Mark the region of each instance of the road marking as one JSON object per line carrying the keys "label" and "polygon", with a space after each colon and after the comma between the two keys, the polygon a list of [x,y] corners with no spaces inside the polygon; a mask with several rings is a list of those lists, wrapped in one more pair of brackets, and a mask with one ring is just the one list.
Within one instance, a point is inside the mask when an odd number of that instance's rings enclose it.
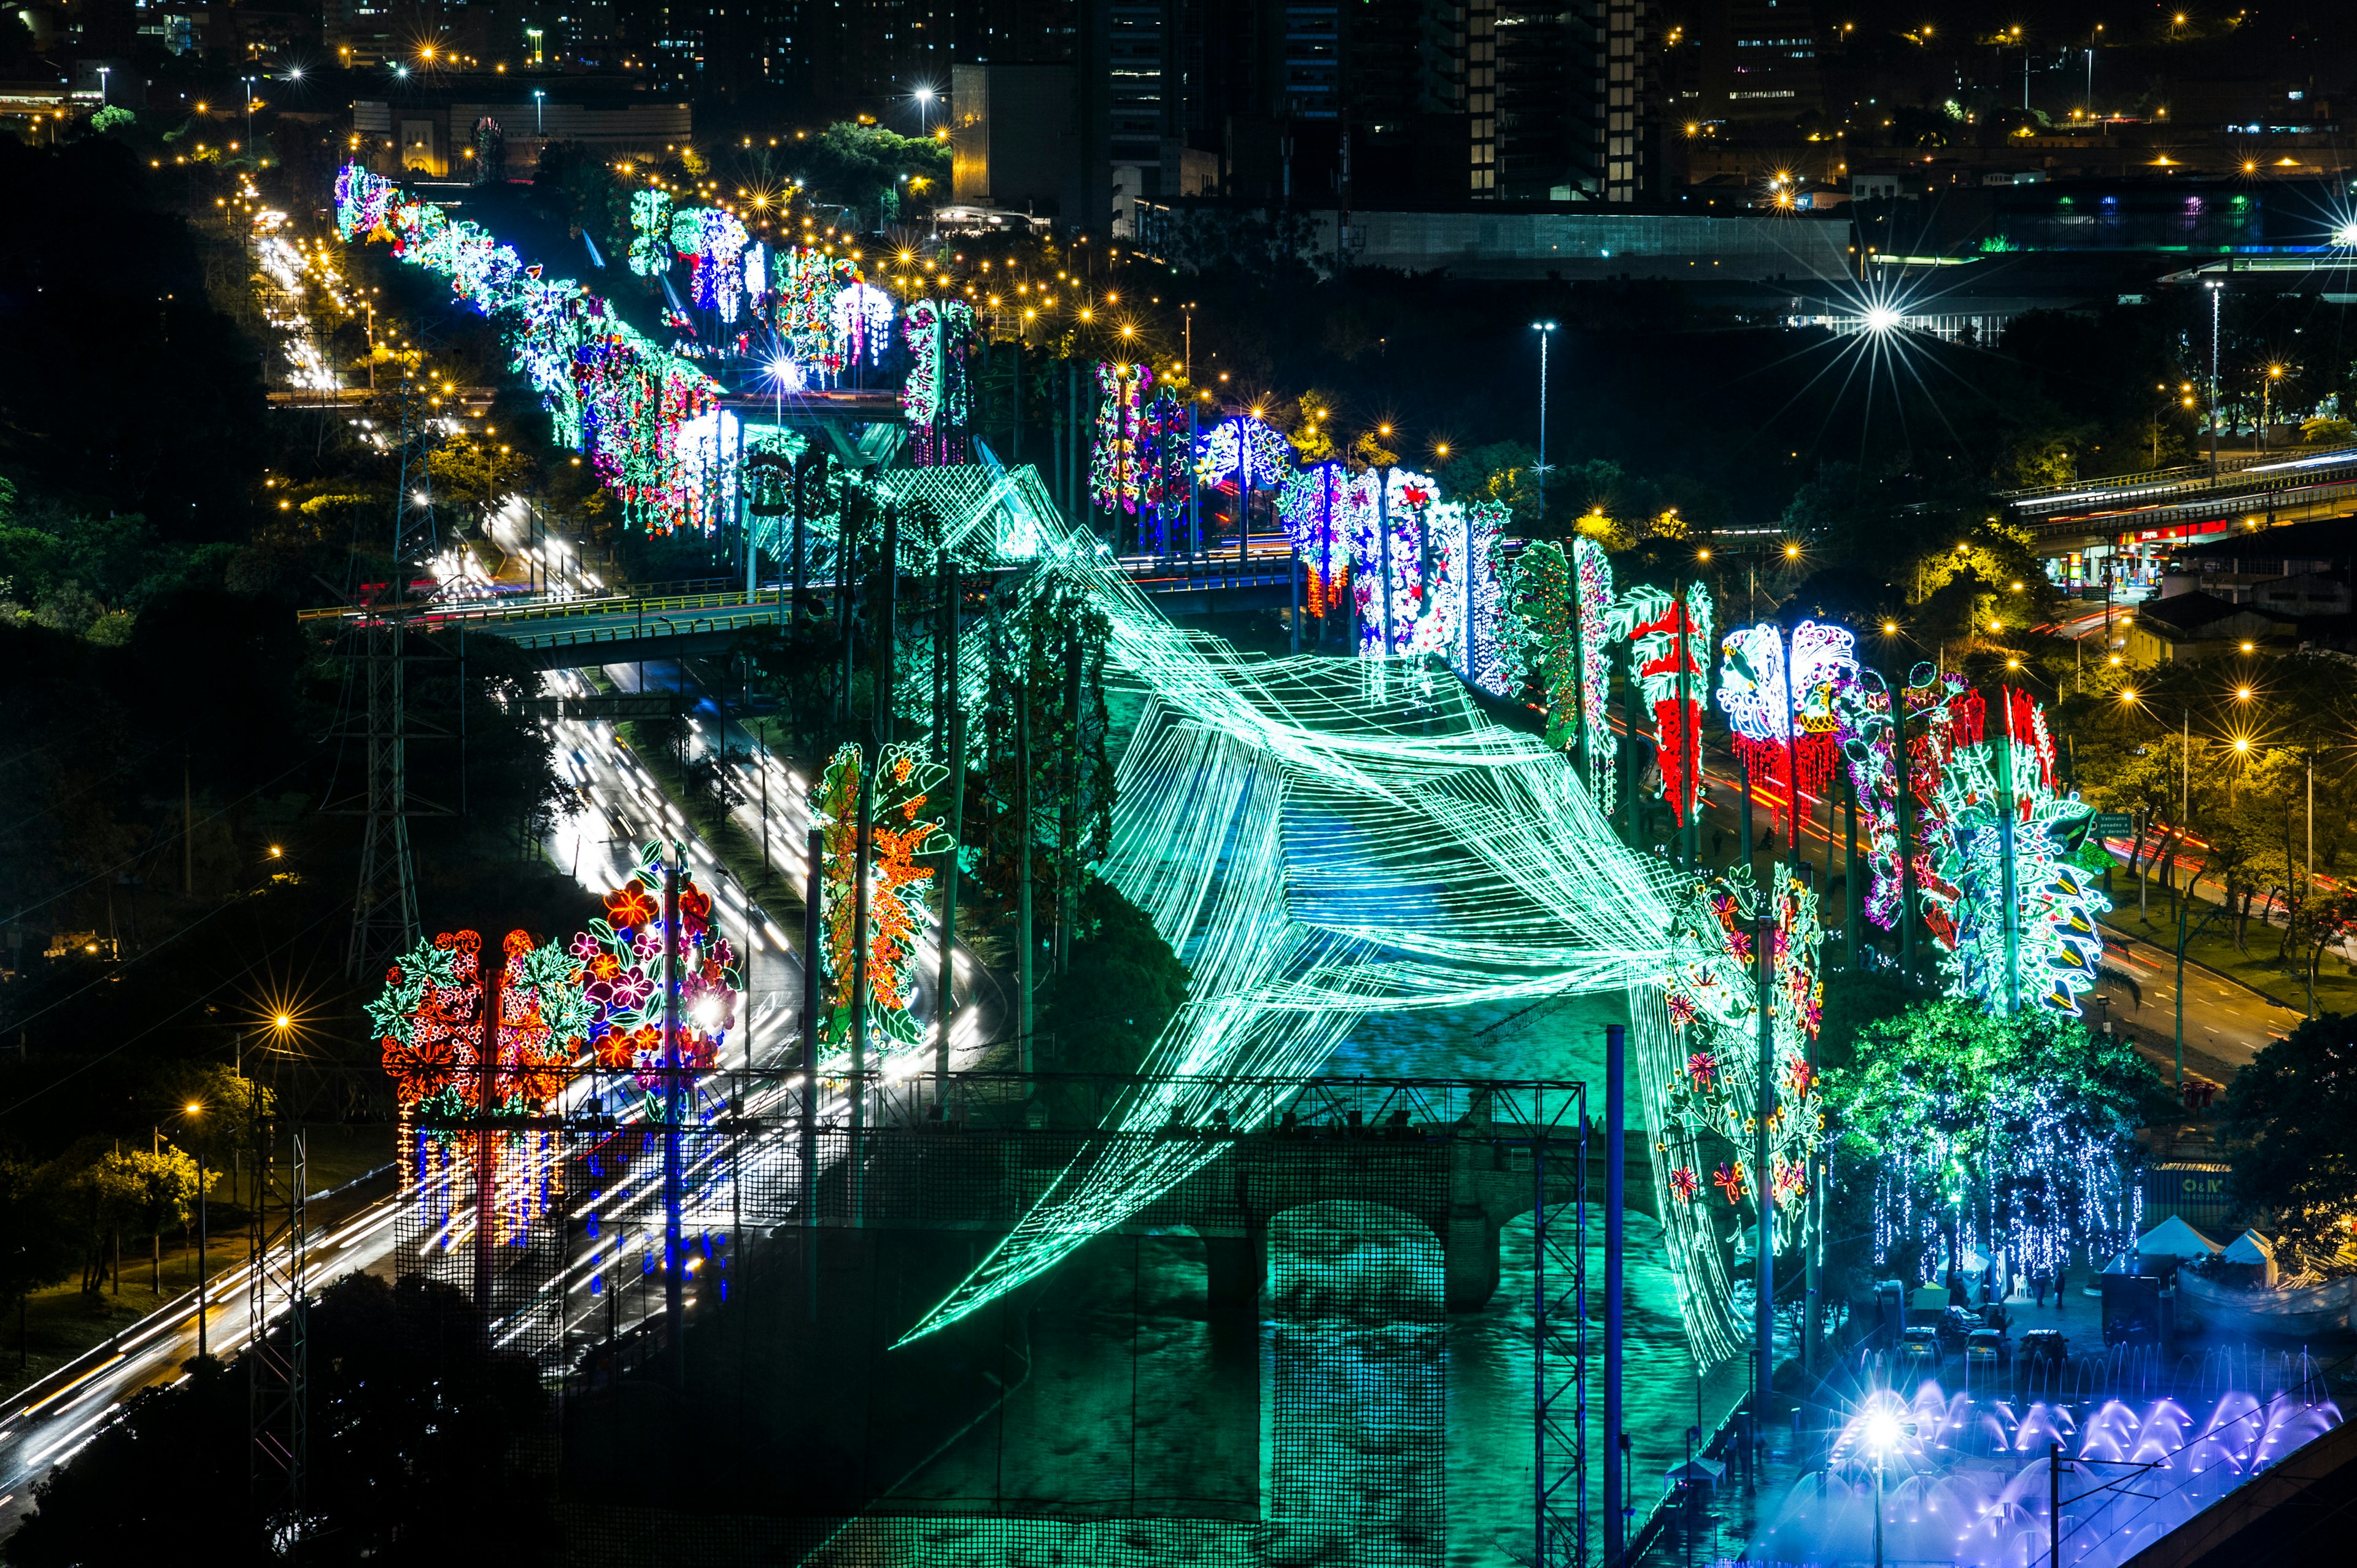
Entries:
{"label": "road marking", "polygon": [[62,1387],[43,1400],[18,1412],[16,1419],[30,1415],[48,1406],[89,1380],[126,1359],[123,1353],[118,1354]]}

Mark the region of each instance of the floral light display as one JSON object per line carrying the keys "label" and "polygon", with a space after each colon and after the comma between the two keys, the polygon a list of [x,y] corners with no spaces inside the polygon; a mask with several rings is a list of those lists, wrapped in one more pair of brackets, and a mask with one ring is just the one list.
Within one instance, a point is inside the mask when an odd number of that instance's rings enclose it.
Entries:
{"label": "floral light display", "polygon": [[854,281],[835,293],[828,309],[834,347],[839,367],[878,366],[890,343],[890,328],[896,313],[889,295],[865,281]]}
{"label": "floral light display", "polygon": [[[2026,702],[2036,722],[2031,736],[2017,740],[1999,738],[1957,747],[1944,761],[1925,821],[1927,873],[1921,884],[1926,921],[1940,945],[1949,993],[2002,1012],[2028,1004],[2075,1017],[2080,997],[2093,987],[2103,950],[2097,921],[2111,901],[2067,855],[2090,827],[2093,811],[2073,794],[2057,796],[2050,782],[2050,748],[2042,759],[2043,715]],[[2005,892],[2008,837],[2014,886],[2009,932]]]}
{"label": "floral light display", "polygon": [[1198,433],[1195,459],[1197,474],[1205,486],[1236,495],[1239,478],[1254,489],[1276,488],[1290,465],[1291,444],[1278,432],[1259,419],[1233,414]]}
{"label": "floral light display", "polygon": [[1725,639],[1717,702],[1727,716],[1737,752],[1749,768],[1753,784],[1791,804],[1797,814],[1799,793],[1822,793],[1841,754],[1836,693],[1857,672],[1854,634],[1837,626],[1803,619],[1792,629],[1788,649],[1782,630],[1770,622],[1736,629]]}
{"label": "floral light display", "polygon": [[1598,542],[1584,535],[1573,539],[1570,556],[1575,631],[1580,650],[1578,692],[1582,727],[1586,736],[1591,791],[1601,808],[1609,810],[1613,800],[1617,768],[1617,743],[1609,718],[1611,630],[1608,617],[1614,597],[1612,571],[1606,551]]}
{"label": "floral light display", "polygon": [[668,192],[651,188],[636,191],[630,201],[633,233],[627,258],[631,271],[640,276],[657,276],[667,270],[673,260],[671,242],[673,200]]}
{"label": "floral light display", "polygon": [[1135,514],[1146,505],[1145,490],[1150,473],[1150,444],[1143,424],[1154,377],[1148,365],[1100,361],[1093,367],[1099,392],[1091,456],[1090,499],[1100,510]]}
{"label": "floral light display", "polygon": [[[916,863],[918,856],[942,854],[952,846],[942,820],[923,815],[928,800],[948,776],[946,768],[926,759],[921,746],[895,744],[880,752],[871,800],[868,931],[864,959],[867,988],[866,1046],[882,1056],[917,1047],[923,1038],[910,1010],[919,977],[919,940],[929,919],[925,897],[934,869]],[[831,758],[811,799],[812,814],[823,832],[822,910],[826,936],[821,1046],[831,1052],[848,1049],[853,1036],[859,803],[866,757],[858,744],[845,744]]]}
{"label": "floral light display", "polygon": [[1687,585],[1682,597],[1651,585],[1633,585],[1616,601],[1608,620],[1614,636],[1631,640],[1633,667],[1641,698],[1652,709],[1663,789],[1681,825],[1695,820],[1703,802],[1704,776],[1695,760],[1701,756],[1701,719],[1711,684],[1712,607],[1707,586],[1696,582]]}
{"label": "floral light display", "polygon": [[1825,1135],[1820,1087],[1809,1058],[1823,1014],[1819,959],[1823,938],[1814,894],[1779,865],[1770,869],[1771,897],[1764,901],[1747,867],[1695,882],[1674,918],[1660,1019],[1650,1027],[1641,1015],[1633,1074],[1653,1138],[1654,1175],[1673,1197],[1662,1218],[1683,1300],[1698,1341],[1723,1342],[1731,1332],[1729,1253],[1748,1249],[1756,1234],[1763,1186],[1756,1162],[1761,1105],[1759,941],[1765,912],[1771,950],[1768,993],[1771,1072],[1765,1198],[1771,1207],[1776,1246],[1816,1245],[1809,1178]]}
{"label": "floral light display", "polygon": [[[468,1167],[490,1188],[488,1210],[494,1242],[517,1241],[558,1193],[561,1159],[548,1130],[520,1124],[557,1102],[575,1070],[592,1020],[578,964],[564,950],[517,929],[503,938],[499,961],[487,972],[479,934],[465,929],[422,942],[388,970],[384,990],[364,1007],[380,1038],[383,1068],[393,1084],[400,1122],[398,1142],[404,1187],[427,1205],[433,1230],[445,1231],[463,1196],[454,1177]],[[490,1128],[468,1136],[461,1123],[480,1117],[492,1119]]]}
{"label": "floral light display", "polygon": [[724,322],[734,323],[739,317],[743,299],[745,278],[742,257],[751,240],[740,220],[733,214],[717,208],[699,207],[678,209],[672,217],[669,234],[672,249],[691,263],[691,299],[697,307],[716,311]]}
{"label": "floral light display", "polygon": [[1341,596],[1351,580],[1349,540],[1355,491],[1351,472],[1340,461],[1327,460],[1296,469],[1286,477],[1278,497],[1279,520],[1305,571],[1304,609],[1322,618],[1341,604]]}
{"label": "floral light display", "polygon": [[857,271],[849,258],[831,255],[815,247],[793,246],[777,252],[773,260],[770,307],[775,330],[786,348],[786,355],[811,385],[831,383],[845,364],[845,352],[836,332],[835,305],[840,295],[857,282]]}
{"label": "floral light display", "polygon": [[1351,506],[1351,577],[1363,653],[1391,657],[1451,652],[1443,597],[1449,530],[1440,511],[1441,489],[1432,477],[1405,468],[1369,469],[1356,476]]}
{"label": "floral light display", "polygon": [[436,205],[403,199],[393,183],[350,165],[338,176],[337,197],[339,231],[347,241],[365,236],[390,240],[396,257],[450,278],[454,293],[484,316],[500,320],[514,365],[542,396],[559,443],[588,455],[604,482],[622,499],[627,516],[652,532],[666,532],[690,521],[700,494],[683,465],[678,441],[681,425],[711,411],[721,389],[693,364],[662,349],[612,315],[606,302],[572,280],[550,281],[473,222],[452,220]]}
{"label": "floral light display", "polygon": [[1462,506],[1461,538],[1451,558],[1463,588],[1459,594],[1463,655],[1458,672],[1470,684],[1495,696],[1505,697],[1514,691],[1516,677],[1506,638],[1506,575],[1501,566],[1500,535],[1512,515],[1510,507],[1499,501],[1479,500]]}
{"label": "floral light display", "polygon": [[963,301],[920,299],[911,304],[903,319],[903,334],[910,360],[899,400],[913,430],[914,462],[922,467],[962,464],[967,459],[964,430],[973,417],[966,349],[975,324],[973,310]]}
{"label": "floral light display", "polygon": [[[648,1119],[664,1121],[673,1047],[664,1040],[666,1009],[675,993],[676,1064],[691,1075],[711,1071],[736,1018],[741,988],[737,953],[714,923],[714,900],[684,867],[667,868],[662,843],[650,843],[643,848],[638,871],[605,897],[606,914],[573,938],[568,949],[582,969],[585,999],[592,1009],[587,1040],[597,1069],[627,1076],[645,1094]],[[678,917],[676,971],[670,969],[672,947],[664,926],[665,886],[675,877]]]}
{"label": "floral light display", "polygon": [[1189,407],[1166,388],[1149,403],[1141,417],[1139,446],[1141,513],[1150,514],[1156,523],[1156,550],[1164,554],[1174,553],[1180,542],[1175,527],[1187,514],[1194,469]]}

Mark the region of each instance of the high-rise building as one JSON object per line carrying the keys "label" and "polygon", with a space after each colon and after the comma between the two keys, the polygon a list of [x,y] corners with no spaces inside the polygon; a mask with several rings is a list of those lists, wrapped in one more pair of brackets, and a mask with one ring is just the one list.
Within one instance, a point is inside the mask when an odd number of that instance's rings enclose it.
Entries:
{"label": "high-rise building", "polygon": [[1792,120],[1823,109],[1823,91],[1817,63],[1813,16],[1810,0],[1722,0],[1723,8],[1708,21],[1704,44],[1709,61],[1706,73],[1725,96],[1713,105],[1726,120]]}

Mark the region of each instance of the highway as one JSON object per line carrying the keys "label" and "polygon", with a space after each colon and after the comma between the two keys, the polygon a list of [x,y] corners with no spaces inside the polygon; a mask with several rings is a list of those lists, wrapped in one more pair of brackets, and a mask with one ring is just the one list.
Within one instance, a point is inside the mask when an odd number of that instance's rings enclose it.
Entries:
{"label": "highway", "polygon": [[[640,846],[660,839],[682,839],[698,880],[716,897],[715,919],[746,951],[744,1026],[726,1042],[725,1068],[781,1069],[799,1061],[802,964],[776,919],[753,907],[735,876],[606,724],[557,720],[550,724],[558,763],[571,782],[576,805],[552,827],[546,849],[590,891],[602,895],[637,867]],[[198,1342],[193,1292],[132,1326],[112,1342],[12,1398],[0,1414],[0,1537],[29,1513],[39,1477],[90,1441],[142,1391],[179,1380]],[[603,1193],[599,1240],[579,1240],[564,1279],[564,1322],[575,1342],[635,1327],[663,1310],[660,1279],[663,1219],[660,1162],[643,1159]],[[445,1176],[430,1177],[411,1193],[380,1198],[314,1232],[307,1273],[312,1292],[352,1272],[393,1274],[408,1210],[450,1216],[436,1238],[457,1260],[471,1252],[471,1209]],[[765,832],[779,865],[803,865],[808,815],[802,779],[732,728],[730,743],[754,754],[736,769],[742,802],[730,814],[758,843]],[[975,1067],[1006,1009],[995,983],[963,949],[955,956],[960,982],[981,986],[954,1015],[952,1068]],[[212,1279],[206,1293],[210,1349],[232,1357],[246,1344],[250,1271],[241,1264]],[[799,1184],[798,1144],[791,1132],[770,1130],[742,1151],[749,1176],[774,1191]],[[748,1117],[779,1111],[789,1091],[773,1077],[744,1106]],[[550,694],[586,694],[589,683],[576,671],[544,675]],[[888,1082],[929,1069],[931,1051],[886,1067]],[[716,740],[717,709],[691,717],[699,748]],[[631,1291],[592,1288],[598,1274],[654,1282],[658,1288]],[[504,1325],[501,1335],[513,1342],[545,1319],[534,1312]],[[633,664],[605,672],[619,690],[636,690],[640,671]],[[845,1121],[848,1104],[839,1092],[821,1103],[822,1121]],[[561,1110],[577,1112],[590,1090],[587,1079],[569,1087]],[[681,671],[650,664],[646,677],[658,688],[681,681]],[[918,987],[917,1010],[930,1016],[934,988],[929,980]],[[761,773],[770,774],[770,814],[765,825],[759,807]],[[643,1112],[635,1106],[616,1109],[626,1127]],[[690,1305],[702,1258],[691,1258]],[[708,1163],[717,1141],[698,1141]]]}
{"label": "highway", "polygon": [[[2283,1038],[2304,1016],[2241,985],[2190,965],[2187,972],[2185,1033],[2188,1071],[2222,1083],[2272,1039]],[[2155,1032],[2165,1045],[2173,1041],[2175,1024],[2175,952],[2105,926],[2105,966],[2128,982],[2106,974],[2082,1010],[2091,1024],[2109,1017],[2127,1026],[2152,1049]],[[1741,841],[1741,789],[1734,771],[1714,756],[1706,771],[1709,788],[1701,836],[1705,863],[1733,863]],[[1822,897],[1834,877],[1846,875],[1846,839],[1836,804],[1803,789],[1801,842]],[[1757,836],[1774,827],[1777,847],[1757,855],[1762,870],[1770,858],[1788,859],[1781,796],[1770,801],[1764,789],[1754,795],[1753,832]],[[1826,967],[1837,969],[1844,946],[1838,905],[1827,911]],[[1926,932],[1919,934],[1918,955],[1928,975],[1936,975],[1937,949]],[[2122,840],[2110,845],[2125,865],[2128,845]],[[1730,853],[1711,854],[1715,833]],[[1861,822],[1861,852],[1867,836]]]}

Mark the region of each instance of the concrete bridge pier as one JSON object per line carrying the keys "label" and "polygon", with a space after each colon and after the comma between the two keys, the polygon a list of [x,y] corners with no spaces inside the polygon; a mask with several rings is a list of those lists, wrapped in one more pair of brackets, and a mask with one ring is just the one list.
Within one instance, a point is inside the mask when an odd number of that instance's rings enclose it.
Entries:
{"label": "concrete bridge pier", "polygon": [[1261,1295],[1268,1276],[1265,1226],[1254,1225],[1240,1235],[1208,1234],[1204,1235],[1208,1301],[1212,1307],[1241,1307],[1256,1317]]}
{"label": "concrete bridge pier", "polygon": [[1501,1224],[1479,1203],[1460,1203],[1451,1208],[1443,1239],[1445,1309],[1452,1314],[1480,1311],[1492,1299],[1501,1281]]}

